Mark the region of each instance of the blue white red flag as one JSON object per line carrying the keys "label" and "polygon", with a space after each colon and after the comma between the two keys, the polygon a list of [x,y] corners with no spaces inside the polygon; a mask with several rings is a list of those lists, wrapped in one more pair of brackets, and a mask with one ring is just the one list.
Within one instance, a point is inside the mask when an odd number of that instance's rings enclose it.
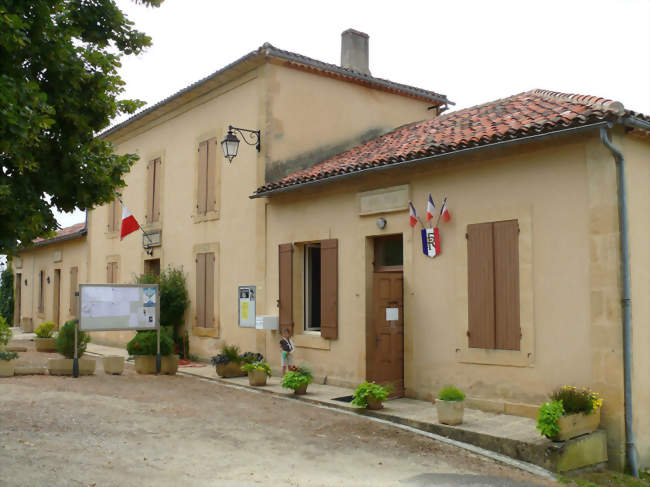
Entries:
{"label": "blue white red flag", "polygon": [[411,201],[409,201],[409,223],[411,227],[413,227],[417,224],[418,220],[418,217],[415,209]]}
{"label": "blue white red flag", "polygon": [[434,201],[432,198],[431,194],[429,192],[427,203],[427,208],[426,221],[429,221],[434,218],[434,216],[436,213],[436,209]]}

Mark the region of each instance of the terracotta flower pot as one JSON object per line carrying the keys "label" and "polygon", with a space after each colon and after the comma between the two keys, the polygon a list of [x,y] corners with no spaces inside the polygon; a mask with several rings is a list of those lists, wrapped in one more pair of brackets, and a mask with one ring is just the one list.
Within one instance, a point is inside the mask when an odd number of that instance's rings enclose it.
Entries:
{"label": "terracotta flower pot", "polygon": [[248,372],[249,384],[252,386],[265,386],[267,382],[267,373],[263,370],[252,370]]}
{"label": "terracotta flower pot", "polygon": [[241,364],[239,363],[231,362],[224,365],[216,365],[215,368],[217,373],[220,377],[225,378],[242,377],[248,375],[241,370]]}
{"label": "terracotta flower pot", "polygon": [[8,360],[4,360],[0,359],[0,377],[10,377],[14,375],[15,365],[16,359]]}
{"label": "terracotta flower pot", "polygon": [[560,432],[551,439],[554,441],[565,441],[595,431],[598,427],[600,423],[600,407],[589,414],[579,413],[572,414],[561,416],[558,420],[558,425],[560,428]]}
{"label": "terracotta flower pot", "polygon": [[123,356],[112,355],[114,356],[105,356],[103,359],[103,367],[106,374],[118,375],[122,374],[124,370],[125,360]]}
{"label": "terracotta flower pot", "polygon": [[308,384],[305,384],[301,386],[294,390],[294,394],[298,395],[302,395],[306,394]]}
{"label": "terracotta flower pot", "polygon": [[[73,359],[61,358],[49,358],[47,365],[50,375],[73,375]],[[95,359],[82,358],[78,358],[79,371],[79,375],[92,375],[95,373],[96,363]]]}
{"label": "terracotta flower pot", "polygon": [[462,423],[464,410],[464,401],[446,401],[437,399],[435,404],[436,404],[439,423],[449,425],[457,425]]}
{"label": "terracotta flower pot", "polygon": [[38,337],[34,338],[36,351],[41,352],[55,352],[56,350],[55,343],[56,339],[52,337],[48,338],[39,338]]}
{"label": "terracotta flower pot", "polygon": [[[137,373],[152,375],[157,373],[156,368],[156,355],[135,355],[135,368]],[[177,373],[179,356],[177,355],[170,355],[168,356],[161,356],[161,374],[175,375]]]}
{"label": "terracotta flower pot", "polygon": [[383,408],[383,402],[372,397],[368,396],[367,398],[367,402],[366,409],[373,410],[379,410]]}

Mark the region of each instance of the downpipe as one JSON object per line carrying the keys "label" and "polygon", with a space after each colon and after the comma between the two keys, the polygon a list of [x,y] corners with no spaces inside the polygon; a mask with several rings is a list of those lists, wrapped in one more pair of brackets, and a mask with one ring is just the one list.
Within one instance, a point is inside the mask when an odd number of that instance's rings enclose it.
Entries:
{"label": "downpipe", "polygon": [[629,243],[625,170],[625,161],[622,152],[614,146],[609,138],[608,127],[600,127],[600,140],[612,153],[616,162],[618,181],[618,200],[621,241],[621,266],[623,285],[622,296],[623,318],[624,375],[624,394],[626,449],[626,456],[628,465],[633,476],[639,478],[638,465],[633,427],[632,394],[632,347],[631,324],[631,296],[629,250]]}

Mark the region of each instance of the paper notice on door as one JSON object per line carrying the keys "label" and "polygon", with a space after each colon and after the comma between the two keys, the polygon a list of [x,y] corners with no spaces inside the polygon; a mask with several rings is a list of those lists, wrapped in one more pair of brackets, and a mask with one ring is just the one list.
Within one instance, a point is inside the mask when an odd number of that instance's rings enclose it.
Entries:
{"label": "paper notice on door", "polygon": [[386,308],[386,321],[395,321],[399,320],[399,308]]}

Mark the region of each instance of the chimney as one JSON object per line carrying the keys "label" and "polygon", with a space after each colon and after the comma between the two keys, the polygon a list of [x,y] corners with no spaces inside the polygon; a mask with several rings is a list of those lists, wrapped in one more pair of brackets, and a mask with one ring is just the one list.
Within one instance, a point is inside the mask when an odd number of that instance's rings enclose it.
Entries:
{"label": "chimney", "polygon": [[353,29],[348,29],[341,34],[342,41],[341,44],[341,67],[365,74],[370,76],[369,65],[369,36],[362,32],[357,31]]}

